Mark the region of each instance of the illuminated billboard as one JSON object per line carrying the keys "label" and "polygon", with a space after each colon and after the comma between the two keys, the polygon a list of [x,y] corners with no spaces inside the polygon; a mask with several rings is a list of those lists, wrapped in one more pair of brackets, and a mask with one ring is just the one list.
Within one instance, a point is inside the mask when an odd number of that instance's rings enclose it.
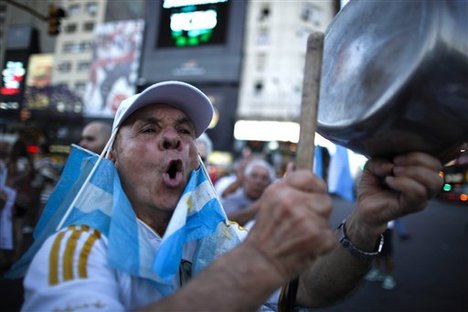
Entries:
{"label": "illuminated billboard", "polygon": [[196,82],[237,83],[240,78],[241,61],[244,37],[245,16],[247,1],[221,0],[168,0],[160,1],[146,0],[146,27],[139,83],[143,85],[165,80],[181,80],[189,82]]}
{"label": "illuminated billboard", "polygon": [[119,21],[100,24],[95,28],[94,35],[94,42],[93,59],[91,67],[89,80],[87,84],[84,97],[85,107],[84,115],[92,117],[113,117],[121,101],[135,94],[138,68],[140,59],[140,54],[143,36],[144,20],[128,20],[126,21]]}
{"label": "illuminated billboard", "polygon": [[82,99],[64,84],[52,84],[52,71],[54,64],[54,59],[53,54],[31,54],[29,58],[28,69],[28,73],[23,100],[23,107],[29,110],[31,114],[31,118],[37,120],[47,118],[77,118],[81,117],[83,109],[83,103]]}
{"label": "illuminated billboard", "polygon": [[39,48],[38,41],[38,32],[34,27],[27,25],[11,25],[5,33],[6,39],[5,45],[0,47],[5,49],[4,60],[0,67],[0,120],[5,119],[9,121],[18,119],[20,115],[19,113],[23,107],[23,100],[26,84],[26,80],[28,76],[28,63],[30,54],[37,52]]}
{"label": "illuminated billboard", "polygon": [[0,93],[7,96],[20,94],[22,90],[22,87],[24,83],[26,73],[25,64],[21,61],[11,60],[7,60],[5,66],[2,71],[2,81],[3,83],[0,89]]}
{"label": "illuminated billboard", "polygon": [[8,110],[19,110],[22,102],[26,79],[29,53],[27,50],[21,50],[7,50],[5,53],[5,61],[1,69],[0,92],[0,110],[3,114]]}
{"label": "illuminated billboard", "polygon": [[157,41],[157,47],[163,48],[172,47],[193,47],[207,45],[221,45],[226,43],[226,31],[228,20],[229,0],[163,0],[161,6],[159,28],[160,29]]}

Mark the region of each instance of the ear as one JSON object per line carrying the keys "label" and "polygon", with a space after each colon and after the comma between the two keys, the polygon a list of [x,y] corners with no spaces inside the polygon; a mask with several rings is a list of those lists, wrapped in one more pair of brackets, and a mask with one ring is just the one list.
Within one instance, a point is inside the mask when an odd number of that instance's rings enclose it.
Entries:
{"label": "ear", "polygon": [[113,148],[109,153],[109,158],[108,156],[109,160],[111,160],[116,166],[117,164],[117,163],[114,150]]}

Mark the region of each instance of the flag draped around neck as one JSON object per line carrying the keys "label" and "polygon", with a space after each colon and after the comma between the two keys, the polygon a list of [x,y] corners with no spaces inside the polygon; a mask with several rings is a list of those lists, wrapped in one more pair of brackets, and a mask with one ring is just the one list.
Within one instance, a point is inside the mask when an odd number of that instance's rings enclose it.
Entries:
{"label": "flag draped around neck", "polygon": [[[163,286],[168,283],[176,274],[180,263],[184,244],[192,240],[208,237],[227,227],[219,227],[220,223],[226,224],[227,219],[209,179],[203,165],[192,173],[162,240],[159,251],[155,255],[153,250],[141,237],[137,218],[126,195],[122,188],[117,170],[112,162],[77,146],[73,145],[64,170],[43,212],[34,232],[34,242],[26,253],[13,266],[6,276],[10,278],[18,278],[24,275],[33,257],[48,237],[57,231],[72,225],[87,225],[98,230],[108,238],[108,263],[110,267],[121,270],[131,275],[149,279]],[[233,246],[239,241],[234,237],[227,245]],[[212,257],[217,251],[213,251],[206,258]]]}
{"label": "flag draped around neck", "polygon": [[227,218],[213,187],[202,165],[199,169],[192,171],[191,176],[173,214],[162,240],[161,246],[158,251],[153,266],[153,270],[159,277],[159,282],[168,284],[177,272],[181,261],[183,245],[187,242],[209,236],[214,232],[220,222],[226,222]]}

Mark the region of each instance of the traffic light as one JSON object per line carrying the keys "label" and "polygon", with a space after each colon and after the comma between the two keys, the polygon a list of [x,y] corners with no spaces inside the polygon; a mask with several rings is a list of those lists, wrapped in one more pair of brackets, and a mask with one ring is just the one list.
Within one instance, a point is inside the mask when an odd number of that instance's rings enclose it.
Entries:
{"label": "traffic light", "polygon": [[49,14],[47,19],[48,21],[48,31],[49,35],[54,36],[58,35],[60,31],[60,27],[61,19],[65,17],[66,17],[66,11],[62,8],[58,7],[53,4],[49,4]]}

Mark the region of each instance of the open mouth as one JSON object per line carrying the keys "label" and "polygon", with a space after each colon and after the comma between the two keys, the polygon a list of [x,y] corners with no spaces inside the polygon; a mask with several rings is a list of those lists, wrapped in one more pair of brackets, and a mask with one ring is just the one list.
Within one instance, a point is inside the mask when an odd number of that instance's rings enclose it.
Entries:
{"label": "open mouth", "polygon": [[182,162],[179,160],[174,160],[170,162],[168,169],[166,172],[169,175],[170,179],[175,179],[176,177],[178,172],[181,172],[182,168]]}
{"label": "open mouth", "polygon": [[183,165],[181,160],[172,160],[169,164],[167,168],[167,169],[163,175],[163,180],[166,186],[170,188],[175,188],[180,187],[183,183],[183,175],[182,173]]}

